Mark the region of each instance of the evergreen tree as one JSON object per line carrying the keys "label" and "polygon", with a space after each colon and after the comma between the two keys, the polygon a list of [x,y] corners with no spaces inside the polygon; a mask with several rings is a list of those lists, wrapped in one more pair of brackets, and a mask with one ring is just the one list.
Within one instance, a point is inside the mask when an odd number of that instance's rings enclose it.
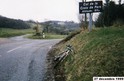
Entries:
{"label": "evergreen tree", "polygon": [[104,5],[103,12],[101,14],[100,13],[98,18],[95,23],[95,24],[97,27],[110,26],[112,26],[118,19],[120,22],[120,19],[123,23],[124,21],[124,15],[123,17],[124,11],[124,6],[122,5],[114,4],[116,3],[112,1],[108,2],[108,0],[105,1],[107,1],[106,5]]}

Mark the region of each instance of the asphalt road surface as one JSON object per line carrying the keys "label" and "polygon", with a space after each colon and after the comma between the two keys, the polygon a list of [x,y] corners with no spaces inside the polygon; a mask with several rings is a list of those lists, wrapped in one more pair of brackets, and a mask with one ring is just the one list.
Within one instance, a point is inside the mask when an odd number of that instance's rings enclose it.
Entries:
{"label": "asphalt road surface", "polygon": [[55,44],[60,41],[59,39],[43,40],[32,40],[23,38],[23,36],[18,36],[20,37],[16,37],[10,38],[8,43],[0,44],[0,81],[43,81],[46,70],[46,57],[48,52],[54,44]]}

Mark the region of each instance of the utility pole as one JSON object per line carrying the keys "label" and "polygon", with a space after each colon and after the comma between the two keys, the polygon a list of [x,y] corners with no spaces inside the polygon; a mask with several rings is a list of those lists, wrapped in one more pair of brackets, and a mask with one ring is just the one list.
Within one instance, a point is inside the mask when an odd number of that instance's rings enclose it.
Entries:
{"label": "utility pole", "polygon": [[89,13],[89,24],[88,29],[90,33],[92,30],[92,13]]}

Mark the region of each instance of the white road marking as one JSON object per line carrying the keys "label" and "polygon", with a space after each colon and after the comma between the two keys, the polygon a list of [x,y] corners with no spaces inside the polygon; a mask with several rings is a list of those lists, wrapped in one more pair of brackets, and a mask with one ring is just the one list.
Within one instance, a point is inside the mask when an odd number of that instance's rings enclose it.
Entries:
{"label": "white road marking", "polygon": [[18,47],[17,47],[6,52],[9,53],[22,47],[20,46]]}
{"label": "white road marking", "polygon": [[[24,48],[30,47],[34,45],[34,43],[28,43],[30,44],[26,44],[12,49],[6,52],[9,53],[23,47]],[[37,45],[37,47],[48,47],[48,49],[51,49],[52,47],[50,44],[52,43],[44,42],[41,44]],[[44,43],[44,44],[43,45],[43,43]],[[36,45],[35,44],[35,46],[36,46]],[[50,46],[49,47],[49,45],[50,45]]]}

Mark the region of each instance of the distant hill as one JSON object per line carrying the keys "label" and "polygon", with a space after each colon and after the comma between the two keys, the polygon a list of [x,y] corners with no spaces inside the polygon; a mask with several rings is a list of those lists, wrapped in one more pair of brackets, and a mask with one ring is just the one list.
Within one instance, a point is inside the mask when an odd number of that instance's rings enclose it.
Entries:
{"label": "distant hill", "polygon": [[30,25],[26,22],[22,20],[18,19],[17,21],[17,19],[13,19],[1,16],[0,17],[0,28],[8,28],[21,29],[25,29],[30,28]]}
{"label": "distant hill", "polygon": [[64,34],[69,34],[69,32],[71,32],[75,30],[79,29],[79,23],[77,23],[70,21],[48,21],[40,23],[44,26],[44,32],[51,33]]}
{"label": "distant hill", "polygon": [[65,28],[70,30],[74,30],[79,28],[79,23],[76,23],[72,21],[58,21],[52,20],[54,21],[47,21],[42,23],[48,23],[52,26],[56,28],[59,27],[65,27]]}

